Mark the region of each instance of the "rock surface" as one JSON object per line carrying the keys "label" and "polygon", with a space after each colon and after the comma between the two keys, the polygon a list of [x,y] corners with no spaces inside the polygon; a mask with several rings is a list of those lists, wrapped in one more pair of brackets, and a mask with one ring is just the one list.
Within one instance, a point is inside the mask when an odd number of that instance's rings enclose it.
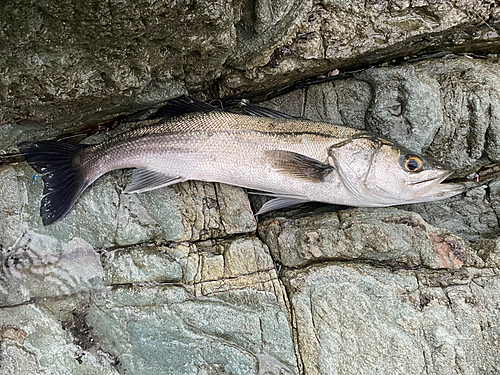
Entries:
{"label": "rock surface", "polygon": [[298,345],[299,361],[305,374],[379,374],[495,374],[500,368],[498,337],[500,333],[498,323],[500,317],[497,297],[499,285],[498,272],[490,269],[465,268],[457,272],[446,271],[412,270],[393,270],[362,264],[346,263],[313,266],[303,270],[288,271],[284,279],[289,291]]}
{"label": "rock surface", "polygon": [[[0,158],[0,374],[257,374],[261,375],[400,374],[500,374],[500,177],[470,181],[466,193],[444,201],[390,208],[370,209],[309,205],[254,218],[251,207],[263,203],[239,187],[192,181],[141,194],[122,194],[130,179],[130,171],[116,171],[101,178],[87,190],[64,220],[45,228],[38,214],[43,182],[26,163],[14,158]],[[188,92],[201,98],[260,95],[264,105],[293,115],[365,129],[452,166],[463,176],[487,164],[494,171],[500,161],[500,72],[499,51],[500,7],[493,1],[361,1],[251,1],[65,2],[20,0],[6,4],[0,15],[0,154],[15,152],[18,141],[71,136],[86,143],[96,143],[126,130],[152,122],[146,118],[167,99]]]}
{"label": "rock surface", "polygon": [[471,249],[466,246],[463,240],[446,230],[430,226],[417,214],[390,208],[374,210],[358,209],[322,214],[296,219],[276,217],[259,225],[259,235],[269,247],[274,259],[286,267],[296,267],[319,261],[358,259],[409,268],[420,266],[432,269],[458,269],[468,265],[483,265],[482,261]]}

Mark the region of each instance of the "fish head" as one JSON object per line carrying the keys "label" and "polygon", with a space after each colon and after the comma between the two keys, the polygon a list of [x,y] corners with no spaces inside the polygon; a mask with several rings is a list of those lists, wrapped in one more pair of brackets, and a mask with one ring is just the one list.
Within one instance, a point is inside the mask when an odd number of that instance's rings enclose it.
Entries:
{"label": "fish head", "polygon": [[387,206],[432,201],[447,198],[463,192],[464,188],[461,184],[441,183],[454,172],[436,160],[412,153],[404,148],[384,139],[368,135],[364,135],[331,147],[329,151],[330,162],[337,170],[344,185],[364,206]]}

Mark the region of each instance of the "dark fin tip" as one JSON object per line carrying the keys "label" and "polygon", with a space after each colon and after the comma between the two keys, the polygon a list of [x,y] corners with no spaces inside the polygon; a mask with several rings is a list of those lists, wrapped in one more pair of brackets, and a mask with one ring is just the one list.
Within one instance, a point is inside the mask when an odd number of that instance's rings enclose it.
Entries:
{"label": "dark fin tip", "polygon": [[74,163],[74,158],[76,153],[88,146],[54,141],[38,141],[36,142],[23,142],[18,145],[21,152],[25,154],[26,160],[35,171],[40,174],[44,183],[44,196],[42,199],[40,211],[42,219],[44,225],[50,225],[60,220],[65,217],[81,194],[87,186],[84,182],[82,177],[80,168]]}

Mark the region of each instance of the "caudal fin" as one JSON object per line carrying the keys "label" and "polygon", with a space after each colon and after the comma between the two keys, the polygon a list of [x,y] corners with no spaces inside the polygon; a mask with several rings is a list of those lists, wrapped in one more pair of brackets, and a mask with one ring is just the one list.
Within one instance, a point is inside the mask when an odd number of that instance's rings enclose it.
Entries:
{"label": "caudal fin", "polygon": [[26,159],[29,164],[40,176],[44,182],[44,197],[42,198],[40,211],[42,219],[44,225],[49,225],[58,221],[65,217],[81,194],[87,186],[82,176],[81,171],[74,161],[75,155],[87,146],[54,141],[39,141],[37,142],[24,142],[18,145],[20,151],[26,155]]}

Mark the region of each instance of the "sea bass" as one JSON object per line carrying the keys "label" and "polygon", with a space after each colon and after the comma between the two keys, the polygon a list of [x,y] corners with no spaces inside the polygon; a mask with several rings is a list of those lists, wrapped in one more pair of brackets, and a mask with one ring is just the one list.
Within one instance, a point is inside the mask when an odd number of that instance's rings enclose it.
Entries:
{"label": "sea bass", "polygon": [[54,223],[65,217],[84,190],[105,173],[121,168],[134,168],[131,183],[123,193],[139,193],[190,180],[197,180],[230,184],[265,193],[275,198],[264,204],[258,214],[308,201],[363,207],[379,207],[439,200],[461,193],[463,188],[461,184],[441,183],[453,172],[438,162],[415,154],[389,141],[372,135],[364,131],[332,124],[301,119],[249,104],[227,111],[184,96],[170,101],[159,111],[160,121],[153,125],[126,132],[99,144],[89,146],[55,141],[24,142],[18,146],[28,162],[44,180],[44,196],[41,203],[41,215],[44,226]]}

